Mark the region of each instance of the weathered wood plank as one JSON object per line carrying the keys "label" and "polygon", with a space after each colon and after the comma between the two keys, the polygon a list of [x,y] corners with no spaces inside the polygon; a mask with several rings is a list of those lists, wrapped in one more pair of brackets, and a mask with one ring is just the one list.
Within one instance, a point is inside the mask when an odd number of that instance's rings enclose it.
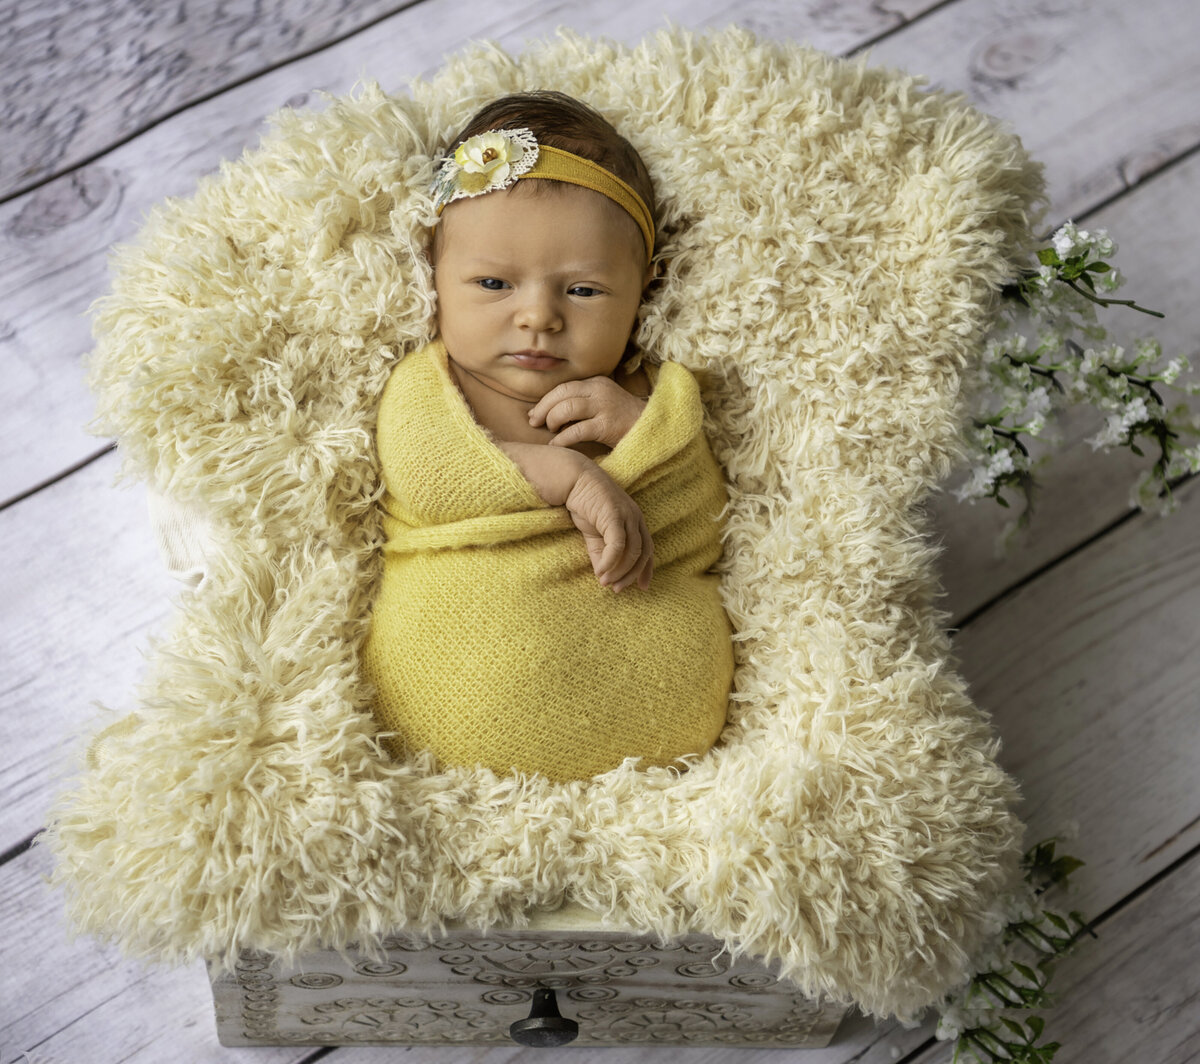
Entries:
{"label": "weathered wood plank", "polygon": [[[0,927],[4,928],[0,957],[0,1062],[15,1064],[28,1052],[32,1064],[116,1064],[123,1061],[133,1064],[212,1064],[237,1058],[217,1043],[207,976],[202,964],[176,969],[149,967],[122,958],[116,950],[84,941],[69,942],[63,925],[60,899],[48,891],[42,879],[49,869],[48,855],[37,847],[0,868]],[[298,1064],[313,1053],[311,1049],[267,1048],[257,1050],[252,1058],[265,1064]]]}
{"label": "weathered wood plank", "polygon": [[[1039,475],[1040,485],[1030,526],[1001,555],[995,548],[1002,531],[1015,514],[988,500],[965,506],[946,491],[934,498],[930,509],[945,552],[941,560],[942,581],[946,591],[944,606],[955,619],[963,617],[1130,510],[1129,492],[1140,470],[1147,469],[1157,455],[1150,449],[1142,460],[1126,450],[1096,453],[1086,441],[1103,425],[1103,416],[1092,410],[1066,418],[1058,429],[1062,442],[1046,449],[1051,457]],[[1187,355],[1195,368],[1192,379],[1200,379],[1200,306],[1195,298],[1195,279],[1200,273],[1200,213],[1193,208],[1200,183],[1200,155],[1193,155],[1088,218],[1088,228],[1107,228],[1119,245],[1117,262],[1129,281],[1121,293],[1168,315],[1160,321],[1121,307],[1099,312],[1113,340],[1131,350],[1138,337],[1157,336],[1167,357]],[[1188,398],[1165,388],[1164,395],[1173,404]],[[1200,410],[1200,400],[1192,399],[1193,409]]]}
{"label": "weathered wood plank", "polygon": [[5,129],[6,149],[0,156],[0,199],[44,181],[142,131],[179,108],[352,33],[393,10],[401,0],[336,0],[261,0],[253,4],[214,3],[210,0],[180,0],[172,4],[85,2],[60,2],[9,6],[3,19],[3,60],[0,64],[0,124]]}
{"label": "weathered wood plank", "polygon": [[1000,761],[1020,781],[1025,801],[1021,811],[1034,840],[1057,832],[1074,822],[1080,831],[1070,850],[1089,864],[1080,873],[1079,907],[1092,914],[1105,910],[1200,843],[1200,730],[1196,726],[1200,704],[1200,658],[1195,654],[1196,622],[1200,609],[1200,483],[1193,481],[1179,491],[1181,510],[1167,521],[1143,513],[991,608],[956,639],[955,650],[976,702],[991,713],[1004,745]]}
{"label": "weathered wood plank", "polygon": [[[285,65],[360,32],[377,20],[403,11],[408,23],[436,17],[409,0],[339,0],[334,4],[305,0],[274,0],[243,5],[186,0],[170,5],[93,3],[54,3],[18,8],[0,16],[4,51],[0,71],[0,121],[6,132],[6,150],[0,157],[0,200],[41,183],[143,131],[174,112],[272,68]],[[536,4],[509,27],[518,41],[560,25],[628,40],[663,24],[664,14],[691,25],[723,25],[732,19],[768,36],[792,36],[810,26],[827,50],[845,51],[900,25],[934,2],[917,0],[900,11],[862,0],[832,6],[812,0],[800,4],[761,0],[735,5],[725,0],[644,5],[635,8],[573,1]],[[495,17],[497,5],[478,0],[462,12],[460,26],[486,25]],[[429,8],[443,0],[423,0]]]}
{"label": "weathered wood plank", "polygon": [[[1075,952],[1059,963],[1051,985],[1061,1004],[1042,1013],[1047,1023],[1046,1037],[1063,1043],[1054,1064],[1126,1064],[1131,1061],[1184,1064],[1200,1059],[1200,1026],[1195,1003],[1200,995],[1200,967],[1194,961],[1200,949],[1200,857],[1195,857],[1098,926],[1098,939],[1084,941]],[[953,1055],[949,1044],[940,1044],[915,1059],[912,1064],[949,1064]]]}
{"label": "weathered wood plank", "polygon": [[1180,156],[1200,142],[1200,68],[1191,49],[1178,43],[1180,34],[1191,39],[1198,17],[1195,6],[1183,8],[1172,0],[1151,0],[1138,6],[1089,0],[1019,0],[1001,5],[984,0],[965,0],[947,5],[872,48],[872,61],[925,71],[937,86],[963,91],[979,107],[1012,123],[1033,156],[1045,162],[1054,219],[1078,215],[1128,188],[1165,161]]}
{"label": "weathered wood plank", "polygon": [[151,634],[165,623],[176,587],[165,574],[149,529],[144,490],[139,486],[113,490],[112,481],[119,463],[110,453],[79,472],[0,513],[0,556],[7,558],[2,607],[5,645],[0,726],[0,852],[4,852],[42,825],[56,775],[74,744],[68,739],[96,716],[95,702],[118,707],[126,703],[142,669],[144,648]]}

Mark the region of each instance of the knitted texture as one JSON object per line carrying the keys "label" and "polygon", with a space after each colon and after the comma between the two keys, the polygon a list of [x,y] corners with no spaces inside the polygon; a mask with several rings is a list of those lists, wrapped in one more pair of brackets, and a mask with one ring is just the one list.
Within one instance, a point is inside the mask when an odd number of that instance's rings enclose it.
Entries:
{"label": "knitted texture", "polygon": [[[181,596],[178,619],[152,649],[132,720],[57,802],[47,836],[72,922],[140,954],[178,961],[254,947],[290,956],[317,945],[376,944],[397,928],[434,929],[447,917],[485,928],[570,899],[625,927],[671,937],[690,929],[770,959],[805,992],[857,1001],[867,1013],[910,1015],[960,981],[997,926],[996,903],[1017,873],[1021,828],[991,730],[950,665],[921,502],[958,448],[960,378],[999,292],[1028,254],[1040,176],[1015,137],[956,97],[923,90],[914,77],[729,30],[702,37],[666,31],[631,49],[565,34],[513,58],[490,46],[471,47],[402,97],[371,87],[316,111],[283,111],[261,146],[154,212],[136,244],[117,252],[112,292],[98,304],[91,371],[102,431],[117,434],[128,471],[211,513],[215,549],[202,587]],[[698,374],[710,440],[730,493],[719,570],[737,666],[723,740],[687,769],[620,767],[584,783],[436,766],[425,754],[397,763],[380,748],[359,661],[386,540],[373,430],[380,394],[398,357],[433,337],[433,295],[426,250],[434,154],[485,100],[534,86],[561,89],[599,108],[644,156],[660,195],[664,278],[640,322],[639,346]]]}
{"label": "knitted texture", "polygon": [[476,424],[448,370],[444,346],[437,342],[400,362],[384,390],[376,435],[385,485],[386,566],[363,656],[364,675],[376,686],[375,711],[396,755],[429,749],[441,764],[541,773],[553,780],[585,779],[616,767],[628,756],[659,765],[709,750],[724,723],[733,667],[730,634],[712,567],[721,555],[718,518],[726,500],[720,472],[703,436],[700,394],[692,374],[677,364],[663,365],[645,411],[613,451],[596,462],[639,503],[655,545],[652,587],[615,593],[598,585],[580,534],[564,508],[543,503],[517,467]]}

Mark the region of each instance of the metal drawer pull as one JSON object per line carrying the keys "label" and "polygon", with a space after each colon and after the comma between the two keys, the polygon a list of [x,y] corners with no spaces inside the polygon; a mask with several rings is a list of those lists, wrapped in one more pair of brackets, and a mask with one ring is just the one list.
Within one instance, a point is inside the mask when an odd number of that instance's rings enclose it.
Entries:
{"label": "metal drawer pull", "polygon": [[513,1040],[520,1044],[533,1047],[548,1047],[564,1045],[574,1040],[579,1032],[578,1022],[561,1017],[557,1004],[555,989],[542,989],[535,990],[530,1015],[525,1019],[514,1021],[508,1029]]}

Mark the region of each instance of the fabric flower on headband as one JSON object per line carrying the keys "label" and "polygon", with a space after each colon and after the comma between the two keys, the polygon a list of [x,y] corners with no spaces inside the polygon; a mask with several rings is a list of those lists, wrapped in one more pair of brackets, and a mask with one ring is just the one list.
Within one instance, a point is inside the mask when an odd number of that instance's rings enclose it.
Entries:
{"label": "fabric flower on headband", "polygon": [[469,138],[460,144],[451,156],[445,157],[438,168],[432,188],[437,211],[455,199],[475,196],[509,187],[534,166],[538,159],[539,147],[535,136],[529,129],[521,128],[489,131]]}

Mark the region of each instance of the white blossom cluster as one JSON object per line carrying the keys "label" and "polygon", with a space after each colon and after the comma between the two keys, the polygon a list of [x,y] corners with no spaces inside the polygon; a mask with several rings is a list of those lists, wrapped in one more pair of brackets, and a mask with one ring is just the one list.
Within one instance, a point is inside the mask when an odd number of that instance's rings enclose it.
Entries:
{"label": "white blossom cluster", "polygon": [[[1026,982],[1013,968],[1018,945],[1014,940],[1004,941],[1004,929],[1022,922],[1036,922],[1043,914],[1037,903],[1035,891],[1029,886],[1024,890],[1001,898],[991,915],[995,926],[984,951],[973,957],[971,967],[978,973],[1002,974],[1019,982]],[[935,1034],[937,1040],[957,1040],[965,1031],[988,1028],[996,1023],[1001,1007],[998,1002],[982,993],[973,981],[965,984],[938,1007],[939,1019]]]}
{"label": "white blossom cluster", "polygon": [[1174,508],[1169,482],[1200,469],[1200,421],[1181,404],[1168,406],[1161,385],[1186,393],[1200,393],[1200,386],[1183,380],[1191,367],[1186,357],[1174,357],[1163,367],[1161,346],[1154,338],[1138,341],[1131,352],[1110,342],[1096,315],[1098,304],[1131,302],[1112,298],[1124,282],[1120,272],[1106,262],[1118,249],[1104,230],[1088,231],[1068,222],[1054,233],[1036,268],[1027,272],[1020,283],[1020,299],[1004,301],[972,378],[967,383],[972,422],[965,441],[969,466],[967,477],[953,492],[963,502],[991,497],[1006,504],[1002,492],[1013,487],[1027,491],[1034,474],[1028,441],[1045,438],[1053,414],[1069,404],[1092,406],[1104,419],[1101,429],[1088,440],[1094,449],[1128,447],[1155,463],[1140,475],[1131,492],[1131,505],[1165,514]]}
{"label": "white blossom cluster", "polygon": [[939,1020],[935,1034],[939,1040],[955,1042],[954,1062],[970,1058],[981,1064],[1013,1060],[1047,1062],[1054,1056],[1058,1043],[1043,1043],[1044,1020],[1029,1010],[1041,1010],[1052,1002],[1048,993],[1049,963],[1069,951],[1087,928],[1079,912],[1066,917],[1045,907],[1045,893],[1050,887],[1067,887],[1071,873],[1083,864],[1078,859],[1056,853],[1056,844],[1077,833],[1077,826],[1066,825],[1065,833],[1038,844],[1026,856],[1024,881],[1017,890],[1000,898],[991,910],[982,949],[972,957],[969,969],[976,974],[938,1005]]}

